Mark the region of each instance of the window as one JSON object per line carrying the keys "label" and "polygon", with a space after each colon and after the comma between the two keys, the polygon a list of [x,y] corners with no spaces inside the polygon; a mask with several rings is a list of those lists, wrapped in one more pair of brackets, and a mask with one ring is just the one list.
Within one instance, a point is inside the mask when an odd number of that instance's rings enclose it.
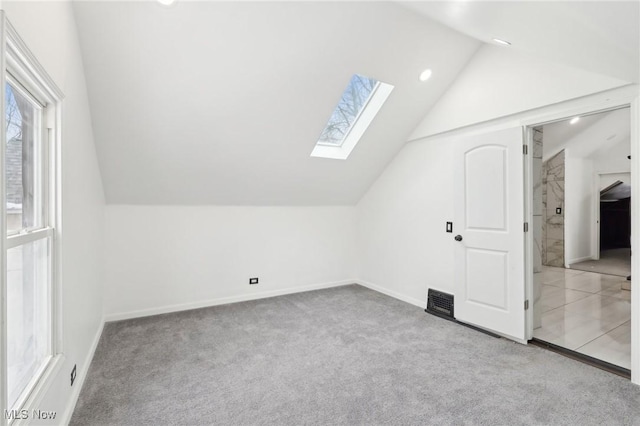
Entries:
{"label": "window", "polygon": [[56,319],[60,269],[56,261],[60,243],[58,174],[60,101],[62,96],[37,62],[19,39],[10,25],[5,21],[7,32],[2,51],[7,65],[4,82],[4,146],[2,152],[3,173],[2,178],[5,203],[2,207],[4,230],[2,249],[4,258],[2,276],[2,291],[4,303],[2,307],[6,330],[2,335],[2,410],[16,410],[25,409],[54,369],[59,366],[61,349],[59,323]]}
{"label": "window", "polygon": [[392,91],[394,86],[360,75],[356,74],[350,80],[339,102],[322,132],[311,156],[339,159],[346,159],[360,139]]}

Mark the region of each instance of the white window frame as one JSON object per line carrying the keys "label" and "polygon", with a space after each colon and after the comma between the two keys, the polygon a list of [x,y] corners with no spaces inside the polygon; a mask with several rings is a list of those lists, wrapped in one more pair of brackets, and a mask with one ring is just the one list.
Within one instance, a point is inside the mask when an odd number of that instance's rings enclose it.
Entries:
{"label": "white window frame", "polygon": [[320,140],[316,144],[310,156],[325,158],[346,160],[350,154],[360,140],[371,123],[393,90],[395,86],[379,81],[378,80],[375,86],[362,108],[354,120],[340,144],[335,144]]}
{"label": "white window frame", "polygon": [[318,140],[317,145],[333,147],[342,147],[349,136],[362,115],[368,107],[370,102],[374,97],[381,84],[385,84],[378,81],[377,80],[374,86],[369,95],[351,124],[348,129],[345,135],[339,143],[334,143],[322,140],[323,139]]}
{"label": "white window frame", "polygon": [[62,276],[61,269],[61,141],[62,93],[21,39],[16,31],[6,18],[4,11],[0,11],[0,69],[4,70],[2,83],[0,87],[1,107],[0,111],[3,129],[5,129],[6,84],[9,80],[27,90],[32,97],[44,106],[42,120],[42,144],[47,162],[42,182],[43,188],[47,188],[43,209],[45,220],[44,229],[30,230],[7,237],[6,210],[6,177],[4,171],[6,139],[6,131],[0,131],[0,162],[2,169],[0,176],[0,190],[2,194],[0,205],[0,213],[3,218],[0,222],[0,252],[0,337],[0,425],[18,425],[22,420],[7,419],[4,413],[13,407],[8,407],[7,310],[7,275],[6,252],[11,248],[44,238],[50,238],[50,261],[51,265],[50,304],[51,356],[29,384],[26,392],[14,408],[31,412],[38,407],[39,403],[56,376],[64,361],[62,328],[61,289]]}

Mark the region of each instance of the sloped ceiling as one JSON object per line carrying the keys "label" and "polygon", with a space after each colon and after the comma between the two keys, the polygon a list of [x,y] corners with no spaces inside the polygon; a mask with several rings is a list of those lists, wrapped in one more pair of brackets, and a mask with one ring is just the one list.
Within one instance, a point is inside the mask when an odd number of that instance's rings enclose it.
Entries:
{"label": "sloped ceiling", "polygon": [[636,1],[483,1],[454,0],[450,1],[403,1],[403,5],[408,8],[486,43],[495,44],[493,37],[511,42],[511,50],[627,81],[637,83],[640,79],[640,2]]}
{"label": "sloped ceiling", "polygon": [[[394,3],[244,2],[179,2],[167,8],[154,1],[136,2],[93,1],[74,3],[90,99],[93,125],[107,201],[112,204],[315,205],[355,204],[407,139],[414,128],[474,54],[481,43]],[[359,73],[395,85],[395,90],[347,161],[311,158],[310,152],[353,73]],[[419,82],[418,75],[426,68],[433,69],[433,76],[428,82]]]}
{"label": "sloped ceiling", "polygon": [[[630,138],[631,120],[629,107],[600,113],[581,117],[577,123],[571,125],[569,120],[564,120],[549,124],[543,125],[544,135],[544,156],[545,161],[564,149],[570,149],[572,157],[587,158],[603,157],[614,151],[622,151],[619,156],[624,159],[630,152],[629,142]],[[614,148],[621,144],[625,144],[622,150]]]}

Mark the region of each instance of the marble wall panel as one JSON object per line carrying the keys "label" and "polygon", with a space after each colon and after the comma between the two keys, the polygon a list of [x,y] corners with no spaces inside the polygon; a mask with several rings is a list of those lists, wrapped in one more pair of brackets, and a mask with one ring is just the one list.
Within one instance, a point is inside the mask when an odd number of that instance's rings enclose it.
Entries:
{"label": "marble wall panel", "polygon": [[[560,267],[564,267],[564,214],[565,184],[564,180],[565,174],[565,156],[563,150],[543,164],[542,183],[542,248],[541,258],[543,265]],[[559,207],[560,213],[556,212]]]}
{"label": "marble wall panel", "polygon": [[540,328],[542,325],[542,302],[541,304],[543,274],[540,272],[533,274],[534,283],[533,290],[533,307],[534,311],[533,315],[534,329]]}
{"label": "marble wall panel", "polygon": [[533,131],[533,140],[532,157],[541,159],[543,155],[543,133],[542,128],[535,128]]}
{"label": "marble wall panel", "polygon": [[542,219],[542,215],[538,216],[534,216],[533,219],[533,272],[537,273],[542,271]]}
{"label": "marble wall panel", "polygon": [[564,266],[564,240],[559,240],[551,239],[547,238],[547,247],[546,258],[547,262],[546,266],[560,267],[563,268]]}
{"label": "marble wall panel", "polygon": [[547,181],[554,180],[564,181],[565,171],[564,150],[563,150],[547,161]]}
{"label": "marble wall panel", "polygon": [[533,171],[532,169],[533,185],[533,216],[542,216],[543,200],[542,187],[543,183],[542,176],[542,159],[534,158],[532,163]]}

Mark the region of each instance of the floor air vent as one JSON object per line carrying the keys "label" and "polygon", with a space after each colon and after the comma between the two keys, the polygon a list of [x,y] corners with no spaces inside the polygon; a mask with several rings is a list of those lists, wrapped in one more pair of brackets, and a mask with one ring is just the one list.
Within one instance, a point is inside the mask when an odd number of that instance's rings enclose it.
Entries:
{"label": "floor air vent", "polygon": [[454,296],[446,293],[431,289],[429,289],[428,292],[427,307],[426,312],[448,319],[454,319]]}

